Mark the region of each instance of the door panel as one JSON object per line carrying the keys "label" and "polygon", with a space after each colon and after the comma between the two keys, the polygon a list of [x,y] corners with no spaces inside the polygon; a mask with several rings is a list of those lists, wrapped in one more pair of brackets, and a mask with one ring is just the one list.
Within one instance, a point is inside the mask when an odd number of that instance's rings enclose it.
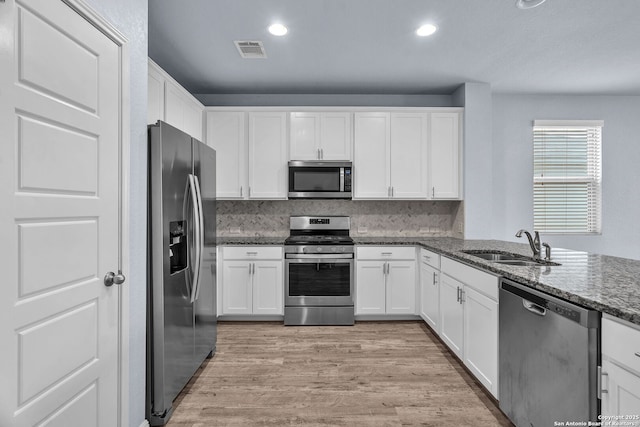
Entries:
{"label": "door panel", "polygon": [[3,41],[0,51],[0,71],[5,78],[0,79],[0,143],[0,191],[5,203],[0,211],[0,231],[4,239],[0,255],[3,261],[4,284],[0,296],[0,379],[0,426],[63,425],[113,426],[118,424],[119,299],[122,292],[118,286],[106,287],[102,280],[107,271],[117,271],[119,264],[119,232],[120,66],[119,46],[62,1],[40,0],[9,0],[0,4],[0,25]]}
{"label": "door panel", "polygon": [[391,314],[415,314],[416,279],[415,266],[415,261],[390,261],[388,264],[388,270],[386,292],[387,297],[386,302],[386,313]]}
{"label": "door panel", "polygon": [[458,300],[458,289],[463,289],[463,284],[455,280],[444,274],[440,274],[440,336],[447,345],[458,357],[462,357],[463,341],[463,306]]}
{"label": "door panel", "polygon": [[389,197],[390,175],[389,163],[390,151],[390,113],[355,113],[354,168],[354,199],[383,199]]}
{"label": "door panel", "polygon": [[252,300],[252,277],[250,273],[250,263],[246,261],[229,261],[225,260],[223,263],[223,287],[222,291],[223,307],[223,314],[251,314],[253,305]]}
{"label": "door panel", "polygon": [[427,199],[427,176],[426,172],[427,158],[427,115],[423,113],[391,113],[391,145],[390,166],[392,193],[392,197],[407,199]]}
{"label": "door panel", "polygon": [[253,314],[266,314],[283,315],[283,275],[282,262],[278,261],[257,261],[253,263],[254,267],[253,280]]}
{"label": "door panel", "polygon": [[385,261],[357,261],[356,304],[356,314],[384,314],[386,311],[386,286]]}
{"label": "door panel", "polygon": [[439,298],[439,272],[435,269],[424,262],[421,262],[420,280],[421,286],[421,316],[432,328],[436,333],[440,333],[439,316],[439,309],[440,305]]}

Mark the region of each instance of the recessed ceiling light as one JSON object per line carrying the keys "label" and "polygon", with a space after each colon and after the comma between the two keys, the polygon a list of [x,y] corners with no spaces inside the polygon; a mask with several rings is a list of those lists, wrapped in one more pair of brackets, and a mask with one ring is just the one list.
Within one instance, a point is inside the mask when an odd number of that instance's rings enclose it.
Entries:
{"label": "recessed ceiling light", "polygon": [[284,25],[277,23],[268,27],[268,31],[273,35],[278,36],[282,36],[286,34],[287,34],[288,30]]}
{"label": "recessed ceiling light", "polygon": [[420,36],[424,37],[425,36],[429,36],[435,33],[437,29],[436,25],[430,24],[425,24],[418,28],[416,32],[417,35]]}
{"label": "recessed ceiling light", "polygon": [[521,9],[528,9],[536,7],[540,5],[546,1],[547,0],[517,0],[516,2],[516,6]]}

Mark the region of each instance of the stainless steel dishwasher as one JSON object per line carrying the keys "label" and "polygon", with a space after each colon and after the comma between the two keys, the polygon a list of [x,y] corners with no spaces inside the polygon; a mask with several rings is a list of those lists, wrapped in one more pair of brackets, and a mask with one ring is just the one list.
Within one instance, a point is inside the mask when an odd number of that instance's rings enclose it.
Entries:
{"label": "stainless steel dishwasher", "polygon": [[581,422],[596,421],[600,411],[599,386],[597,382],[600,357],[600,313],[573,304],[506,279],[501,279],[499,298],[499,406],[517,427],[547,427],[570,421]]}

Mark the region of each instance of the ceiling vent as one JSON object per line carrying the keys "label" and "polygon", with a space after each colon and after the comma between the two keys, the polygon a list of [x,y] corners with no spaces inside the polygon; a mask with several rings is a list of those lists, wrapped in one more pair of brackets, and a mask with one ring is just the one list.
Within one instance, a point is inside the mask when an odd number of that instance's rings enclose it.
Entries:
{"label": "ceiling vent", "polygon": [[262,41],[234,41],[235,44],[242,58],[249,59],[258,59],[267,58],[264,48]]}

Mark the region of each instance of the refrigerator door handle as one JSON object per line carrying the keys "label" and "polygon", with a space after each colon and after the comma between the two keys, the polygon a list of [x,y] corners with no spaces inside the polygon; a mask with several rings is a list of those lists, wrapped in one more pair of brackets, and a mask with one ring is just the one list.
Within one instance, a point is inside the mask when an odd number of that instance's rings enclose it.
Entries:
{"label": "refrigerator door handle", "polygon": [[195,262],[191,263],[193,281],[191,289],[191,299],[192,304],[195,300],[197,287],[199,280],[199,275],[201,254],[200,239],[201,230],[200,223],[200,214],[196,190],[195,188],[196,184],[194,175],[190,174],[189,173],[188,178],[190,194],[193,207],[193,214],[195,233]]}
{"label": "refrigerator door handle", "polygon": [[194,175],[195,185],[195,190],[197,197],[198,207],[197,211],[198,215],[199,227],[199,233],[197,237],[198,238],[197,242],[199,246],[197,249],[198,265],[198,279],[196,283],[194,301],[198,299],[200,291],[201,286],[200,275],[200,271],[202,262],[204,247],[204,221],[203,206],[201,194],[201,189],[199,180],[197,175]]}

